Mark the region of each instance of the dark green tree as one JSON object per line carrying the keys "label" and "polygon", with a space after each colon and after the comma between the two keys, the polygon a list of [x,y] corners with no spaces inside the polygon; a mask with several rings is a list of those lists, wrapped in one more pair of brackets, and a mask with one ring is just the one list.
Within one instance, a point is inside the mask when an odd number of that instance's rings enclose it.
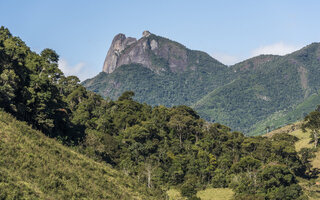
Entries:
{"label": "dark green tree", "polygon": [[317,110],[310,113],[305,117],[303,126],[302,127],[302,128],[305,133],[308,128],[311,131],[312,137],[314,141],[314,147],[316,148],[318,145],[319,136],[320,124],[320,111],[317,111]]}

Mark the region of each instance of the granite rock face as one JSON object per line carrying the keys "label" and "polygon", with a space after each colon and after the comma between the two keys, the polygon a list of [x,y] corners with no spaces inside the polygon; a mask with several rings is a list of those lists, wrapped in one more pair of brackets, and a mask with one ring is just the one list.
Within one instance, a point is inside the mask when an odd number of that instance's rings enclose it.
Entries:
{"label": "granite rock face", "polygon": [[116,66],[117,68],[118,58],[123,50],[128,46],[136,42],[137,41],[135,38],[129,37],[127,39],[125,35],[120,33],[121,34],[116,35],[113,40],[110,48],[105,59],[103,67],[103,71],[107,73],[111,73],[115,70]]}
{"label": "granite rock face", "polygon": [[109,49],[103,66],[103,71],[107,73],[111,73],[118,67],[122,65],[131,64],[140,64],[148,68],[157,73],[164,71],[170,70],[172,72],[176,73],[187,70],[188,64],[188,49],[182,45],[172,41],[165,38],[160,37],[153,34],[148,31],[144,31],[141,38],[137,40],[131,37],[127,37],[123,34],[119,34],[115,36]]}

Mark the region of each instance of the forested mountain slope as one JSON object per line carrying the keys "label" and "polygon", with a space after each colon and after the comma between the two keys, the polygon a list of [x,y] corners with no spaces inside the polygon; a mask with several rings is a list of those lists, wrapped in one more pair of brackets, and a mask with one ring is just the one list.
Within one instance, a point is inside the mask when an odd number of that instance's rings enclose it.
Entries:
{"label": "forested mountain slope", "polygon": [[316,78],[320,76],[320,52],[319,43],[313,43],[300,50],[285,56],[261,55],[244,61],[229,67],[222,64],[204,52],[190,50],[178,43],[145,31],[143,37],[138,40],[119,34],[115,37],[107,54],[103,71],[95,77],[87,80],[82,83],[86,88],[103,96],[115,100],[126,90],[135,91],[135,100],[153,105],[163,105],[167,106],[182,105],[192,106],[202,117],[209,121],[213,121],[225,124],[236,130],[252,135],[262,134],[266,128],[273,129],[303,118],[304,114],[309,112],[319,103],[314,101],[319,91],[320,79]]}
{"label": "forested mountain slope", "polygon": [[[319,99],[320,79],[320,43],[313,43],[300,50],[285,56],[264,57],[268,61],[257,64],[254,58],[230,67],[236,73],[240,73],[240,77],[236,78],[230,83],[216,89],[194,104],[194,108],[206,119],[220,122],[228,125],[234,129],[243,131],[249,134],[261,134],[265,128],[269,127],[273,129],[290,122],[303,118],[303,115],[313,110],[319,102],[313,99]],[[269,123],[263,123],[270,117]],[[296,109],[300,109],[300,112],[295,112]],[[290,118],[285,116],[290,114]]]}
{"label": "forested mountain slope", "polygon": [[[228,67],[219,62],[204,52],[191,50],[178,43],[162,37],[152,34],[144,36],[134,43],[127,46],[123,44],[125,46],[118,47],[121,42],[119,34],[115,38],[109,50],[105,63],[110,59],[117,64],[104,69],[109,73],[102,72],[95,77],[87,80],[82,83],[86,88],[108,98],[115,100],[125,91],[130,90],[135,92],[135,100],[153,105],[163,105],[167,106],[180,105],[190,105],[212,90],[228,82]],[[117,47],[121,49],[114,49]],[[112,58],[110,54],[114,55]]]}

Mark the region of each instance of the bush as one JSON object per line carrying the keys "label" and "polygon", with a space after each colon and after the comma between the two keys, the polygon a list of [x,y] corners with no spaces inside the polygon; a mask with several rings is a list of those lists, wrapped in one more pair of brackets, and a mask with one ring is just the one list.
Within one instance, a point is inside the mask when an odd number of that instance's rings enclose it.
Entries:
{"label": "bush", "polygon": [[181,188],[181,194],[186,197],[190,198],[194,196],[195,194],[196,196],[197,191],[195,189],[194,185],[192,184],[193,183],[187,182],[183,184]]}

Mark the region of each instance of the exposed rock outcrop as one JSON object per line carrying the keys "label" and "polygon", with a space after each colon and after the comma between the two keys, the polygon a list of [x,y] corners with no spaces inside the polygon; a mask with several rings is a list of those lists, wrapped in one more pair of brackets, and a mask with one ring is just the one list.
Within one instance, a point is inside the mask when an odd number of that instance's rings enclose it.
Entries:
{"label": "exposed rock outcrop", "polygon": [[116,35],[113,40],[109,50],[108,51],[106,58],[104,62],[103,69],[104,72],[111,73],[114,71],[117,66],[118,58],[123,50],[130,45],[136,42],[137,41],[136,38],[128,37],[127,39],[125,35],[120,33],[121,34]]}
{"label": "exposed rock outcrop", "polygon": [[103,67],[103,71],[107,73],[111,73],[118,67],[122,65],[135,63],[140,64],[148,68],[157,73],[161,71],[169,70],[173,72],[178,72],[187,70],[188,64],[188,49],[182,45],[164,38],[152,34],[148,31],[144,31],[141,38],[137,41],[135,38],[127,37],[123,34],[116,35],[112,42],[111,46],[107,54]]}
{"label": "exposed rock outcrop", "polygon": [[146,30],[146,31],[143,32],[143,37],[147,37],[151,35],[151,33],[150,32]]}

